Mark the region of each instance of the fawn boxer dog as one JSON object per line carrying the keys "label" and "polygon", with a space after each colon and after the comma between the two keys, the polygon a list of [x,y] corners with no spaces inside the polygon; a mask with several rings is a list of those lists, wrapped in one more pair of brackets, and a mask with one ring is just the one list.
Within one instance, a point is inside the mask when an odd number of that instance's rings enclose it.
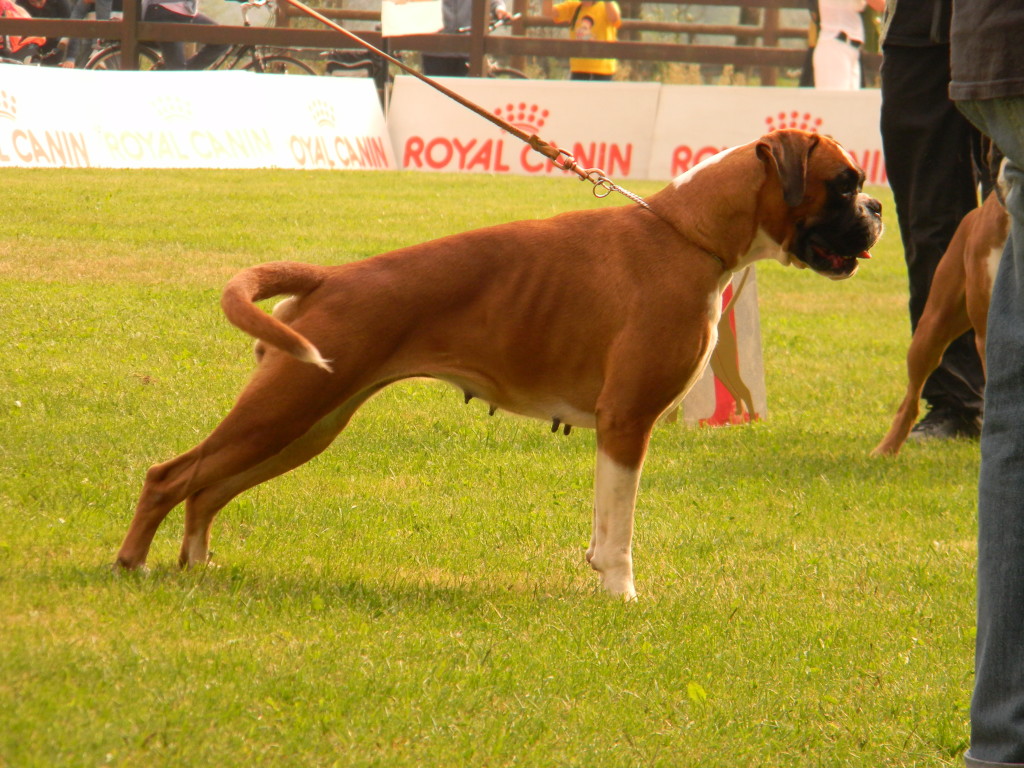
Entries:
{"label": "fawn boxer dog", "polygon": [[[651,430],[661,414],[675,406],[699,376],[715,346],[721,294],[734,272],[759,259],[773,259],[839,280],[851,276],[881,234],[881,204],[861,192],[864,175],[849,153],[828,137],[787,129],[725,151],[691,169],[641,205],[568,212],[545,220],[508,223],[450,236],[337,267],[281,262],[247,268],[228,282],[221,303],[230,322],[260,340],[257,369],[230,412],[205,440],[176,459],[151,467],[116,563],[130,569],[143,566],[156,529],[171,509],[185,501],[185,533],[179,561],[184,566],[206,562],[213,516],[235,495],[310,460],[329,445],[367,399],[391,383],[411,377],[435,377],[501,409],[563,425],[596,429],[597,447],[592,538],[586,556],[608,592],[628,599],[635,596],[631,550],[635,497]],[[278,295],[291,295],[272,316],[253,302]]]}
{"label": "fawn boxer dog", "polygon": [[910,433],[919,413],[919,403],[926,380],[938,366],[946,349],[957,338],[973,327],[978,351],[984,368],[987,319],[992,285],[1010,229],[1009,215],[1004,205],[1001,190],[998,185],[987,195],[982,205],[967,214],[957,228],[934,273],[926,304],[913,335],[907,356],[908,383],[905,394],[887,434],[872,452],[872,456],[897,454]]}

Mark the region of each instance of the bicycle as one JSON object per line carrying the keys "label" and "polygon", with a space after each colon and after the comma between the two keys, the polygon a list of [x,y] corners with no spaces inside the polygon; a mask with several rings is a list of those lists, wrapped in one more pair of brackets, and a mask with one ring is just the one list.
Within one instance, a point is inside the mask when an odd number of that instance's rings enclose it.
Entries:
{"label": "bicycle", "polygon": [[[36,52],[32,50],[14,52],[4,48],[0,48],[0,64],[6,64],[24,66],[37,66],[42,63]],[[26,46],[35,50],[38,46]]]}
{"label": "bicycle", "polygon": [[[326,60],[325,74],[335,76],[354,75],[372,77],[382,93],[389,81],[389,70],[386,61],[377,55],[365,49],[341,50],[330,51],[320,55]],[[516,68],[500,66],[490,56],[486,56],[484,63],[484,77],[504,77],[516,79],[529,79],[528,75]],[[507,18],[494,20],[488,26],[489,33],[520,18],[522,14],[515,14]],[[470,27],[462,27],[457,31],[464,34],[470,31]],[[386,54],[392,52],[385,48]]]}
{"label": "bicycle", "polygon": [[[262,73],[304,75],[317,75],[315,69],[299,59],[272,49],[270,53],[262,47],[249,44],[234,44],[207,69],[237,69]],[[85,65],[85,69],[110,70],[123,70],[121,42],[111,41],[102,44]],[[162,55],[158,49],[150,43],[138,43],[139,70],[156,70],[165,68]],[[251,9],[265,6],[273,10],[275,0],[246,0],[240,3],[244,27],[251,27],[249,13]]]}
{"label": "bicycle", "polygon": [[[388,80],[388,63],[381,57],[365,49],[357,50],[335,50],[320,54],[321,58],[325,59],[325,74],[333,76],[345,76],[349,75],[372,78],[379,88],[383,88]],[[385,42],[385,53],[387,51]]]}
{"label": "bicycle", "polygon": [[[529,76],[517,68],[499,65],[489,54],[484,56],[484,77],[518,79],[529,79]],[[522,13],[516,13],[504,18],[495,19],[488,24],[488,34],[521,18]],[[470,33],[471,27],[463,27],[457,30],[461,33]]]}

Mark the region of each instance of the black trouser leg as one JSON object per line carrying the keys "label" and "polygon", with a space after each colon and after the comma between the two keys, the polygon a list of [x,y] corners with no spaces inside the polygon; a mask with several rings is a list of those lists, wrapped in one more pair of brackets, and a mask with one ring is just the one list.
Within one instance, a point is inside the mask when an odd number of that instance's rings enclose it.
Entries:
{"label": "black trouser leg", "polygon": [[[915,328],[925,305],[934,271],[961,219],[979,203],[972,151],[978,146],[976,129],[962,116],[947,96],[950,78],[948,45],[920,47],[885,46],[883,59],[881,128],[888,178],[893,192],[908,271],[911,329]],[[933,407],[948,407],[960,412],[977,413],[982,410],[984,378],[972,331],[953,342],[948,348],[939,367],[926,382],[922,397]]]}
{"label": "black trouser leg", "polygon": [[461,77],[469,76],[469,62],[467,58],[460,57],[438,56],[422,55],[422,62],[423,74],[434,77],[438,76]]}

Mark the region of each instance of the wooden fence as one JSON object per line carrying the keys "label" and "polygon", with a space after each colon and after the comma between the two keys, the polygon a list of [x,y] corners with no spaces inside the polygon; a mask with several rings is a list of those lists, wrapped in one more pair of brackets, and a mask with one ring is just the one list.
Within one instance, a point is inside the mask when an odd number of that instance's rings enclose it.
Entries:
{"label": "wooden fence", "polygon": [[[422,52],[461,52],[469,55],[472,75],[483,74],[486,57],[493,56],[522,61],[522,57],[572,57],[615,58],[624,62],[664,62],[755,69],[762,85],[776,85],[779,71],[801,69],[806,59],[806,46],[792,43],[806,40],[807,27],[784,27],[780,21],[783,9],[806,9],[806,0],[752,0],[739,6],[735,0],[705,0],[701,4],[673,0],[657,3],[622,2],[623,22],[618,43],[571,40],[552,30],[552,21],[533,12],[539,4],[525,0],[512,0],[512,9],[522,14],[509,35],[487,35],[487,2],[474,2],[471,33],[465,35],[435,34],[391,38],[391,48]],[[138,41],[181,41],[201,43],[244,43],[279,47],[324,50],[354,47],[344,36],[321,25],[283,0],[278,0],[277,27],[206,26],[171,23],[141,22],[137,4],[126,1],[123,19],[112,21],[89,21],[0,19],[0,34],[35,34],[50,37],[79,37],[121,40],[126,61],[135,61]],[[735,24],[652,21],[640,6],[676,7],[676,11],[701,7],[739,7],[739,21]],[[350,21],[372,28],[358,32],[367,42],[379,47],[385,42],[372,26],[379,22],[380,12],[347,8],[342,0],[336,7],[319,7],[315,9],[348,29]],[[880,60],[878,53],[864,53],[865,68],[869,80],[876,79]],[[726,44],[696,44],[691,40],[708,35],[732,39]]]}

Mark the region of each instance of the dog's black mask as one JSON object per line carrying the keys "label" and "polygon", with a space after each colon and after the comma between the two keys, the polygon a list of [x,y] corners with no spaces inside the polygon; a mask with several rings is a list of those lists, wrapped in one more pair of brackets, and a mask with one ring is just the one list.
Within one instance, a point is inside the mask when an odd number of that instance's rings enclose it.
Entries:
{"label": "dog's black mask", "polygon": [[833,279],[842,279],[852,276],[857,269],[859,258],[869,258],[868,250],[878,241],[882,230],[880,202],[861,192],[864,177],[862,172],[850,167],[827,183],[827,201],[817,216],[798,223],[791,253],[810,268]]}

